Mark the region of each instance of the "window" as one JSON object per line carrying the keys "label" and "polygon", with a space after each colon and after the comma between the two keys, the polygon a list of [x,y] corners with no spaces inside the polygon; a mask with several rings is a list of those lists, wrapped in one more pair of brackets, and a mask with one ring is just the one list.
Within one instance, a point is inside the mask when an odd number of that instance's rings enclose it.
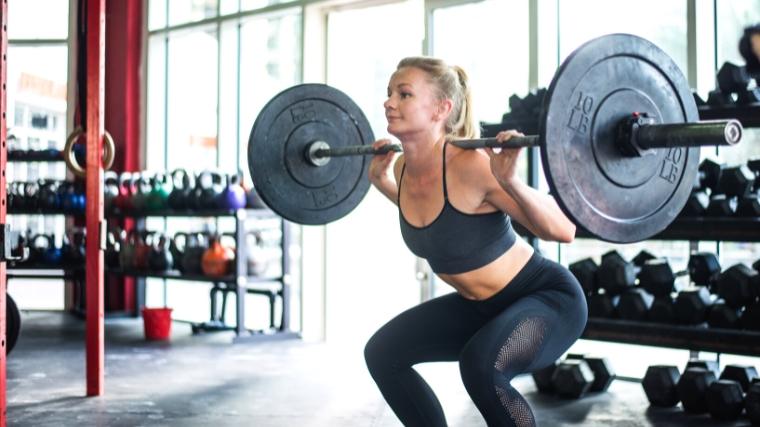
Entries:
{"label": "window", "polygon": [[[254,120],[265,103],[281,90],[301,82],[301,8],[266,8],[262,13],[238,11],[238,0],[149,0],[148,7],[147,124],[146,169],[152,171],[186,169],[191,175],[207,169],[216,169],[225,174],[243,170],[246,182],[250,183],[247,162],[247,142]],[[147,280],[146,299],[148,305],[163,305],[168,301],[175,309],[175,317],[200,322],[208,320],[208,285],[175,281]],[[165,230],[170,237],[179,231],[231,231],[235,225],[231,219],[172,218],[167,220],[152,217],[145,226],[150,230]],[[268,306],[263,298],[252,297],[251,302],[246,304],[246,327],[253,329],[268,328]],[[291,324],[296,325],[299,312],[295,303],[301,290],[297,281],[291,289]],[[228,310],[227,316],[234,316],[234,310]]]}
{"label": "window", "polygon": [[[7,98],[9,150],[20,150],[53,148],[63,149],[66,137],[67,95],[68,91],[69,1],[61,0],[26,0],[8,2],[8,41]],[[21,309],[63,309],[65,305],[63,280],[28,280],[13,279],[15,284],[9,286],[9,292]],[[56,240],[56,246],[60,246],[65,224],[64,218],[60,216],[44,216],[12,215],[8,219],[14,232],[29,230],[32,235],[54,233]],[[9,182],[31,182],[41,178],[66,179],[65,165],[57,163],[8,163],[7,168]]]}
{"label": "window", "polygon": [[[415,279],[415,258],[404,245],[396,220],[398,214],[395,206],[376,190],[372,188],[356,210],[339,221],[327,225],[326,274],[328,288],[326,322],[329,341],[363,342],[392,316],[419,302],[419,284]],[[402,57],[421,55],[423,14],[422,1],[412,0],[371,7],[333,10],[328,14],[327,63],[327,83],[344,92],[357,103],[369,120],[376,139],[388,137],[383,103],[387,98],[387,87],[391,75]],[[383,254],[384,262],[395,267],[386,269],[377,269],[375,260],[360,248],[365,246],[370,253]],[[393,23],[392,31],[377,31],[379,22]],[[372,305],[352,303],[353,301],[373,301]],[[367,223],[377,224],[377,227],[365,227]],[[360,274],[370,270],[373,274]],[[350,319],[363,319],[356,323]]]}

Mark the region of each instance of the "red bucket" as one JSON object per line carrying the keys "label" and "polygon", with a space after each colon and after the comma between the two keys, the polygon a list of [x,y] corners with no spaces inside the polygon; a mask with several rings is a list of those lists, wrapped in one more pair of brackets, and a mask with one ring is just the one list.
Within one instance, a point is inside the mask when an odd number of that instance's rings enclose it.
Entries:
{"label": "red bucket", "polygon": [[171,334],[171,326],[172,320],[171,316],[172,310],[171,308],[152,308],[142,307],[142,316],[144,320],[144,325],[145,337],[150,340],[153,339],[158,340],[165,339],[169,339]]}

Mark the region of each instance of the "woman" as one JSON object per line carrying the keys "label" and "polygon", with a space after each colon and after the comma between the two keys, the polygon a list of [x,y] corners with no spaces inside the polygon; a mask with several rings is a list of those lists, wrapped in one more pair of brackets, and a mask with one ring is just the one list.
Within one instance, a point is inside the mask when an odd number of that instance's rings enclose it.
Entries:
{"label": "woman", "polygon": [[[399,315],[380,329],[366,345],[365,355],[369,371],[392,409],[405,426],[447,426],[441,406],[432,390],[412,366],[422,362],[458,361],[464,385],[489,426],[532,426],[536,423],[528,403],[509,383],[516,375],[544,368],[561,356],[579,337],[587,321],[587,307],[579,284],[566,268],[543,258],[513,232],[509,218],[514,218],[541,239],[563,242],[573,241],[575,229],[550,196],[539,193],[518,179],[516,165],[521,149],[485,150],[463,150],[446,143],[452,139],[475,138],[479,131],[473,118],[469,82],[463,70],[433,58],[415,57],[402,60],[391,78],[385,108],[389,133],[400,139],[404,152],[394,161],[395,153],[374,156],[369,171],[371,182],[398,207],[403,238],[412,252],[428,261],[435,273],[458,292],[430,300]],[[499,132],[498,141],[505,141],[519,132]],[[375,149],[389,143],[388,139],[374,142]]]}

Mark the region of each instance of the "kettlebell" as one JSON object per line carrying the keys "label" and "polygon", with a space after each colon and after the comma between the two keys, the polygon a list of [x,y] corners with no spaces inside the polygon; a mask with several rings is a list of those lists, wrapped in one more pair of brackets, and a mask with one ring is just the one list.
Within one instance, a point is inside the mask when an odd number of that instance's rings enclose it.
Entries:
{"label": "kettlebell", "polygon": [[192,176],[184,169],[178,169],[171,173],[173,189],[168,198],[168,202],[169,208],[176,210],[183,210],[188,207],[187,200],[189,193],[193,190],[194,184]]}
{"label": "kettlebell", "polygon": [[253,186],[247,193],[247,207],[253,209],[268,209],[268,207]]}
{"label": "kettlebell", "polygon": [[247,200],[245,191],[241,185],[242,177],[242,172],[238,170],[237,174],[228,174],[225,176],[226,182],[226,186],[219,195],[217,199],[217,204],[219,208],[236,210],[245,208]]}
{"label": "kettlebell", "polygon": [[63,263],[69,265],[77,265],[84,264],[86,258],[85,253],[85,247],[86,243],[85,238],[85,230],[82,228],[71,228],[63,235],[63,245],[61,249],[61,258]]}
{"label": "kettlebell", "polygon": [[38,208],[39,188],[39,184],[36,182],[26,182],[24,186],[24,195],[26,207],[28,209],[35,210]]}
{"label": "kettlebell", "polygon": [[201,195],[203,192],[205,187],[211,185],[212,178],[209,171],[201,171],[194,180],[195,185],[187,194],[185,203],[187,209],[195,210],[203,208],[200,203]]}
{"label": "kettlebell", "polygon": [[166,172],[157,172],[151,180],[151,189],[146,197],[146,208],[151,211],[168,210],[168,198],[172,189],[172,185],[169,176]]}
{"label": "kettlebell", "polygon": [[202,191],[199,198],[199,203],[202,209],[214,209],[218,208],[218,198],[222,191],[224,182],[222,175],[216,172],[209,171],[208,174],[211,178],[210,185],[205,186]]}
{"label": "kettlebell", "polygon": [[40,235],[35,236],[33,245],[37,248],[43,248],[38,244],[39,239],[45,240],[44,248],[41,257],[43,265],[50,266],[55,266],[60,264],[62,260],[62,256],[61,249],[56,247],[54,236],[50,235],[38,234]]}
{"label": "kettlebell", "polygon": [[44,211],[53,212],[60,209],[60,198],[58,194],[58,182],[53,180],[39,180],[39,187],[38,206]]}
{"label": "kettlebell", "polygon": [[127,232],[122,245],[119,252],[119,263],[122,269],[130,269],[134,267],[134,256],[136,244],[137,234],[137,230],[132,229]]}
{"label": "kettlebell", "polygon": [[148,179],[141,172],[134,181],[134,190],[132,198],[132,205],[134,211],[145,211],[147,207],[147,194],[150,190],[150,183]]}
{"label": "kettlebell", "polygon": [[209,246],[209,238],[207,234],[203,233],[194,233],[188,235],[189,239],[186,240],[184,254],[182,258],[183,272],[186,274],[191,274],[198,275],[203,273],[201,266],[201,263],[203,255]]}
{"label": "kettlebell", "polygon": [[26,264],[30,266],[37,266],[45,263],[44,255],[49,246],[50,246],[49,237],[43,234],[38,234],[30,238],[27,238],[29,250],[29,255]]}
{"label": "kettlebell", "polygon": [[218,234],[212,238],[210,246],[203,254],[201,261],[202,272],[206,275],[216,277],[227,275],[231,273],[233,269],[234,252],[231,247],[223,245],[221,241],[222,235]]}
{"label": "kettlebell", "polygon": [[173,268],[181,272],[184,272],[183,258],[185,253],[185,250],[190,234],[181,231],[176,233],[172,239],[169,246],[169,250],[172,256],[173,260]]}
{"label": "kettlebell", "polygon": [[159,233],[153,236],[153,243],[151,252],[149,256],[148,263],[150,269],[157,272],[163,272],[171,270],[173,266],[173,257],[169,249],[170,244],[167,240],[167,238],[163,233]]}
{"label": "kettlebell", "polygon": [[75,181],[73,184],[74,188],[75,198],[75,213],[83,213],[86,209],[86,182],[82,181]]}
{"label": "kettlebell", "polygon": [[252,276],[260,276],[266,271],[269,265],[269,259],[264,248],[264,241],[261,234],[257,231],[251,231],[246,234],[247,275]]}
{"label": "kettlebell", "polygon": [[11,253],[13,257],[18,258],[23,256],[25,249],[30,249],[27,253],[26,258],[22,259],[18,259],[11,261],[12,265],[15,266],[28,265],[33,263],[32,256],[32,252],[30,246],[30,240],[31,230],[27,230],[26,234],[22,233],[19,233],[18,238],[16,245],[11,249]]}
{"label": "kettlebell", "polygon": [[27,208],[26,197],[26,192],[25,188],[27,184],[26,182],[15,182],[11,184],[11,190],[14,195],[14,209],[19,210],[23,210]]}
{"label": "kettlebell", "polygon": [[132,200],[133,192],[132,174],[129,172],[123,172],[119,178],[118,187],[119,193],[114,200],[114,208],[124,211],[129,211],[133,210]]}
{"label": "kettlebell", "polygon": [[119,227],[109,227],[107,234],[107,242],[106,249],[104,253],[104,261],[106,265],[111,268],[118,268],[120,264],[120,251],[125,239],[125,232]]}
{"label": "kettlebell", "polygon": [[61,206],[61,208],[64,212],[73,213],[77,211],[79,202],[77,195],[76,196],[75,191],[74,182],[63,182],[58,187],[59,191],[59,195]]}
{"label": "kettlebell", "polygon": [[116,197],[120,194],[119,185],[119,177],[115,172],[111,171],[106,171],[104,174],[104,196],[103,200],[104,206],[104,210],[108,212],[112,211],[114,207],[114,202]]}
{"label": "kettlebell", "polygon": [[134,268],[141,269],[148,269],[148,260],[152,249],[151,244],[151,239],[154,232],[143,231],[136,234],[133,262]]}

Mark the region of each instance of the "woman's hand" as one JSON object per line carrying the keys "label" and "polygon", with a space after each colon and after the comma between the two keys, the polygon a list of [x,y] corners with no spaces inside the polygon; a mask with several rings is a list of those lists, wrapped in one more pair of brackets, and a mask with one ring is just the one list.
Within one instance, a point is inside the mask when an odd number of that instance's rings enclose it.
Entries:
{"label": "woman's hand", "polygon": [[[502,148],[500,152],[496,153],[493,149],[487,147],[485,150],[489,157],[491,170],[497,181],[503,187],[508,187],[512,181],[518,177],[517,172],[517,162],[522,148]],[[521,137],[525,135],[514,130],[505,131],[499,132],[496,138],[500,143],[509,140],[512,136]]]}
{"label": "woman's hand", "polygon": [[[391,165],[392,165],[396,156],[396,152],[390,151],[387,153],[374,155],[370,165],[368,174],[369,176],[370,182],[377,186],[380,183],[390,178]],[[390,139],[381,139],[373,142],[372,146],[374,150],[378,150],[383,146],[391,143]]]}

